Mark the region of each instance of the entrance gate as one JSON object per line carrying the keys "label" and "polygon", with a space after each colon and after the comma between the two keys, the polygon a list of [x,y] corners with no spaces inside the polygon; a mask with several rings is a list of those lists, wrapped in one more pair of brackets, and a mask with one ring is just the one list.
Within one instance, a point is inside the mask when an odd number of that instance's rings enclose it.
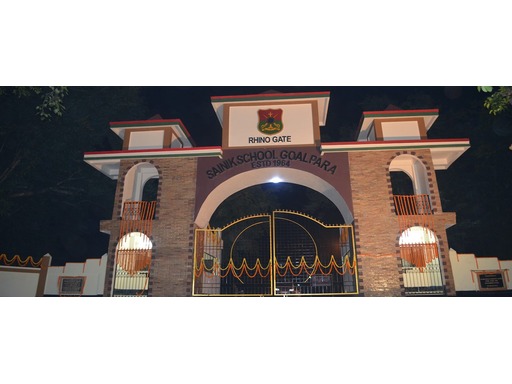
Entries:
{"label": "entrance gate", "polygon": [[267,214],[253,215],[239,219],[221,228],[196,229],[195,234],[193,287],[193,296],[305,296],[322,295],[329,296],[358,294],[357,266],[355,254],[353,227],[349,225],[329,225],[303,213],[280,210]]}

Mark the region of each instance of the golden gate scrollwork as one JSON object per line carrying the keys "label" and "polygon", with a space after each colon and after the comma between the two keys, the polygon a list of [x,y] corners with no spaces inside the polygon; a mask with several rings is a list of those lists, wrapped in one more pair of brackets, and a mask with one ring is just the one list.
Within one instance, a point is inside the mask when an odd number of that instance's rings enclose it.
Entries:
{"label": "golden gate scrollwork", "polygon": [[253,215],[239,219],[221,228],[196,229],[195,234],[193,287],[193,296],[307,296],[322,295],[326,296],[358,294],[358,282],[353,230],[352,225],[328,225],[306,214],[290,211],[278,210],[268,214]]}

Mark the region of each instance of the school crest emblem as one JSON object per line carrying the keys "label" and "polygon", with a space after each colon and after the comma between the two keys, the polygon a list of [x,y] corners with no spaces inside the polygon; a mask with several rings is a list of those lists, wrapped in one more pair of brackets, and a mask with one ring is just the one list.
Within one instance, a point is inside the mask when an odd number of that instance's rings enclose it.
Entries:
{"label": "school crest emblem", "polygon": [[266,110],[258,110],[259,121],[258,124],[258,129],[261,133],[269,135],[277,134],[283,130],[283,123],[282,119],[283,109],[268,109]]}

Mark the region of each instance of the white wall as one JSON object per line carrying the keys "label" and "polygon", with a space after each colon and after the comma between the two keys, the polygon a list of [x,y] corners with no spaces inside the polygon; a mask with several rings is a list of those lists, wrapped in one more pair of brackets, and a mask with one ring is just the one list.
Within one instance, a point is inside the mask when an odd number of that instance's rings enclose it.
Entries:
{"label": "white wall", "polygon": [[39,274],[40,268],[10,267],[3,267],[0,271],[0,297],[36,297],[37,288],[39,279]]}
{"label": "white wall", "polygon": [[[507,289],[512,291],[512,284],[511,280],[512,260],[500,260],[495,257],[477,257],[473,254],[460,254],[451,248],[449,254],[452,267],[456,291],[480,291],[477,273],[484,271],[502,271]],[[59,277],[80,276],[85,276],[86,279],[83,296],[102,296],[103,292],[106,273],[107,253],[99,259],[88,259],[83,263],[68,263],[64,266],[49,266],[44,293],[45,296],[59,296],[58,286]],[[35,297],[39,278],[39,268],[3,267],[0,271],[0,297]],[[27,272],[31,269],[35,272]]]}
{"label": "white wall", "polygon": [[164,148],[163,147],[164,133],[165,132],[162,130],[157,131],[131,132],[129,146],[129,150],[154,149]]}
{"label": "white wall", "polygon": [[504,276],[504,280],[507,290],[512,290],[512,284],[510,280],[510,276],[512,267],[512,260],[500,260],[496,257],[477,257],[473,254],[460,254],[450,248],[449,255],[455,282],[455,291],[480,291],[480,287],[478,281],[478,273],[485,271],[502,271]]}
{"label": "white wall", "polygon": [[103,292],[105,279],[107,258],[107,254],[105,254],[99,259],[88,259],[83,263],[66,263],[65,266],[61,266],[49,267],[44,292],[45,296],[59,296],[59,277],[86,277],[85,285],[82,296],[102,296]]}
{"label": "white wall", "polygon": [[421,138],[419,127],[417,121],[395,121],[393,122],[382,122],[381,125],[382,130],[383,140],[417,140]]}

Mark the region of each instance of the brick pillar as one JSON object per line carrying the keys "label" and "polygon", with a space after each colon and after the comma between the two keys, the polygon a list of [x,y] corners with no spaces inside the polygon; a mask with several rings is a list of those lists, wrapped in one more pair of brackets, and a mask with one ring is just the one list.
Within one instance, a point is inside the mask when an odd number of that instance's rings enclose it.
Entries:
{"label": "brick pillar", "polygon": [[192,296],[192,275],[193,261],[194,215],[196,190],[197,158],[172,158],[159,160],[159,164],[162,174],[157,211],[158,215],[153,225],[153,261],[151,267],[151,275],[150,282],[151,296]]}
{"label": "brick pillar", "polygon": [[119,173],[114,200],[112,217],[111,220],[103,220],[100,224],[100,229],[104,232],[110,234],[107,256],[107,261],[105,281],[103,296],[110,296],[112,292],[113,284],[114,265],[116,248],[119,240],[120,223],[120,219],[122,208],[122,199],[124,188],[124,179],[127,173],[127,172],[137,163],[131,160],[121,160],[120,164]]}
{"label": "brick pillar", "polygon": [[387,163],[390,156],[389,152],[374,151],[376,152],[358,152],[349,154],[350,176],[352,192],[356,249],[358,254],[360,285],[360,293],[365,296],[399,296],[403,294],[403,284],[401,280],[397,257],[396,238],[398,230],[398,221],[393,209],[393,203],[387,176]]}
{"label": "brick pillar", "polygon": [[360,291],[363,296],[382,296],[386,297],[393,296],[403,296],[403,280],[400,272],[401,266],[400,258],[395,255],[375,255],[361,255],[358,259]]}

